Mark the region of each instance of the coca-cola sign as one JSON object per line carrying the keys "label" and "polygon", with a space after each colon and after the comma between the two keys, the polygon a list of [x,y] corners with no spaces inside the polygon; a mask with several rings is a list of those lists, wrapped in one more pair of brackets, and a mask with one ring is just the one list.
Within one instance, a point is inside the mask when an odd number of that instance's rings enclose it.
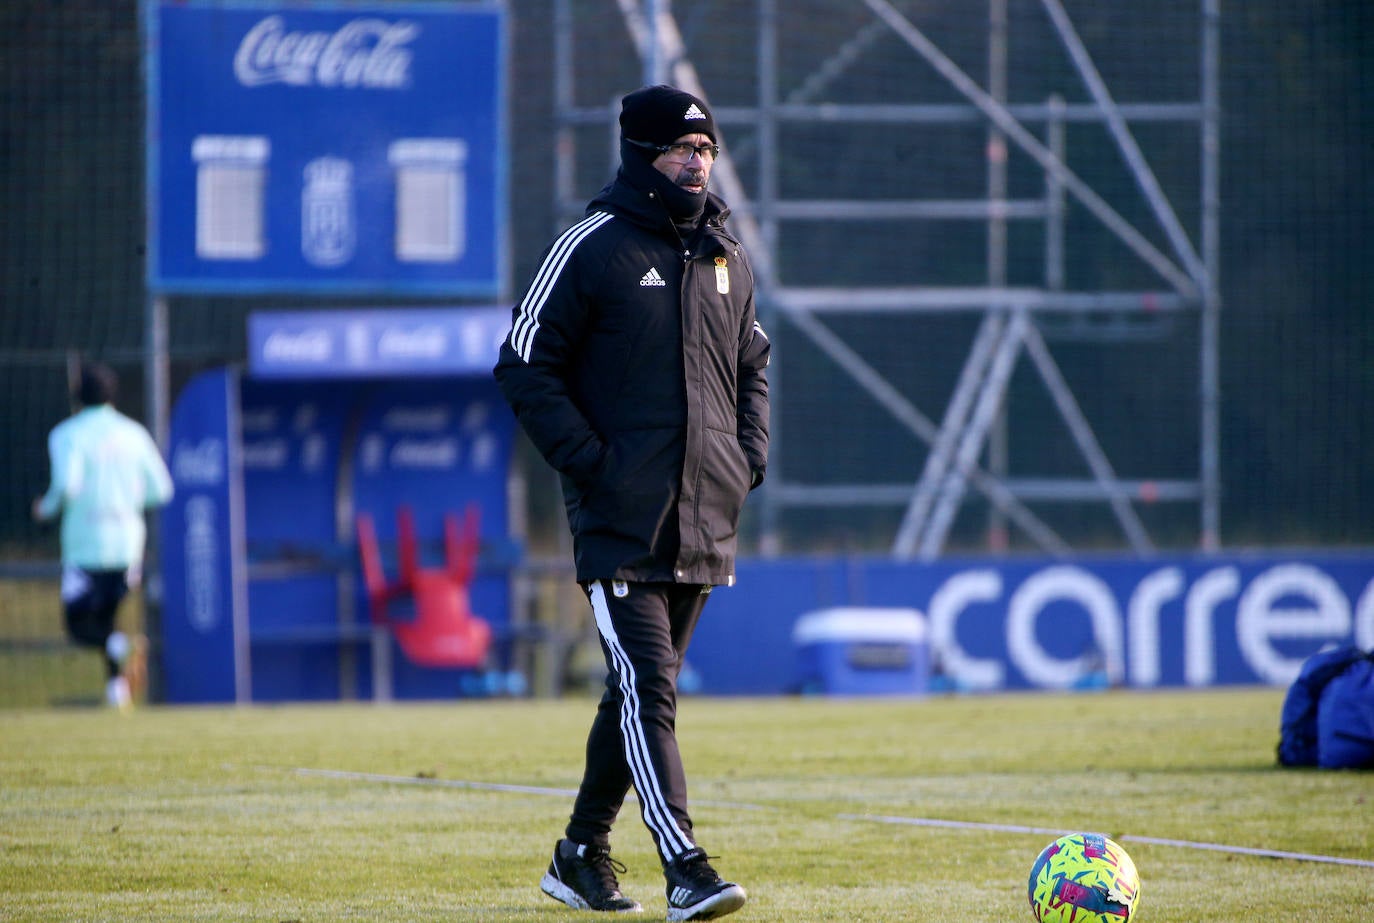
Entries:
{"label": "coca-cola sign", "polygon": [[[505,4],[492,0],[408,0],[140,0],[149,17],[145,32],[149,128],[147,188],[156,208],[149,272],[152,290],[376,296],[496,297],[505,288],[507,200],[505,143]],[[337,361],[378,362],[376,339],[361,343],[339,331]],[[411,350],[386,362],[439,361]]]}
{"label": "coca-cola sign", "polygon": [[411,80],[412,49],[408,47],[420,34],[420,26],[409,20],[388,21],[374,18],[355,18],[333,31],[289,31],[282,16],[270,15],[257,22],[244,36],[234,57],[234,74],[239,84],[249,87],[280,83],[288,85],[396,90],[408,87]]}

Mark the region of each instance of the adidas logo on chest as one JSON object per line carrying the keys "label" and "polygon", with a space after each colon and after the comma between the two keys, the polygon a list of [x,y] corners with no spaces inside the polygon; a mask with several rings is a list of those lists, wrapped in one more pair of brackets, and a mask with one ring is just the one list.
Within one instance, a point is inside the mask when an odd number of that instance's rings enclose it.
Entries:
{"label": "adidas logo on chest", "polygon": [[659,273],[655,267],[651,267],[643,276],[639,283],[641,287],[662,287],[666,286],[666,282]]}

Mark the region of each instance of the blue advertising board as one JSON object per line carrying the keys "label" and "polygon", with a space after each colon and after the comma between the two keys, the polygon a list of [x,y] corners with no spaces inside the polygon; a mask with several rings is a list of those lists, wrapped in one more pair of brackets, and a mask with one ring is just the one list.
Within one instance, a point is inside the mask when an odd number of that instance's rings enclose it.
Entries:
{"label": "blue advertising board", "polygon": [[242,507],[242,469],[238,446],[239,376],[231,369],[216,369],[201,373],[188,384],[173,415],[169,465],[176,487],[174,498],[161,512],[160,572],[163,580],[162,639],[157,648],[167,701],[185,703],[246,701],[249,695],[246,608],[246,561]]}
{"label": "blue advertising board", "polygon": [[1250,554],[1118,558],[946,560],[922,565],[882,558],[825,558],[740,561],[736,586],[717,589],[696,631],[688,660],[705,693],[766,694],[798,690],[798,655],[792,631],[805,613],[829,607],[859,606],[917,610],[925,615],[934,674],[950,687],[967,690],[1076,688],[1093,672],[1106,683],[1140,688],[1203,687],[1245,684],[1288,685],[1305,658],[1327,646],[1346,643],[1374,649],[1374,554],[1315,550],[1290,554],[1276,550]]}
{"label": "blue advertising board", "polygon": [[500,3],[346,4],[213,2],[206,0],[145,0],[149,286],[155,292],[437,294],[489,297],[502,295],[506,273],[506,179],[504,142],[504,14]]}
{"label": "blue advertising board", "polygon": [[248,321],[248,361],[253,377],[263,379],[330,379],[381,376],[422,377],[466,375],[489,377],[511,323],[511,310],[505,306],[450,308],[372,309],[316,311],[253,312]]}

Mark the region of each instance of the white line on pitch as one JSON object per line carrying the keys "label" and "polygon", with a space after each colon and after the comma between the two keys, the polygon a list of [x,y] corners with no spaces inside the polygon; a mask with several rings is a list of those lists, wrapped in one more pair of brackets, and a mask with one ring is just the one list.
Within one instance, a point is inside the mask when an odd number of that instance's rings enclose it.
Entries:
{"label": "white line on pitch", "polygon": [[[348,780],[566,797],[575,797],[576,790],[500,783],[442,779],[419,776],[405,776],[338,770],[298,768],[291,770],[298,775]],[[1311,862],[1373,868],[1374,861],[1267,849],[1133,835],[1114,836],[1119,841]],[[931,827],[1059,836],[1072,831],[1054,828],[884,815],[841,813],[835,819],[910,826]],[[735,802],[692,799],[693,803],[700,806],[756,811],[779,810],[774,806]]]}
{"label": "white line on pitch", "polygon": [[[505,792],[566,797],[576,797],[576,789],[565,789],[498,783],[442,779],[419,776],[403,776],[336,770],[297,768],[293,772],[299,775],[361,781],[432,786],[436,787]],[[767,806],[735,802],[693,799],[694,805],[741,810],[770,810]]]}
{"label": "white line on pitch", "polygon": [[[1285,851],[1132,835],[1120,835],[1112,838],[1125,842],[1136,842],[1148,844],[1303,861],[1374,868],[1374,861]],[[876,815],[840,814],[838,818],[843,819],[913,826],[937,827],[1019,833],[1030,833],[1058,836],[1071,831],[1014,825]]]}
{"label": "white line on pitch", "polygon": [[576,790],[509,784],[440,779],[422,776],[405,776],[338,770],[297,768],[292,771],[298,775],[348,780],[417,785],[436,787],[494,791],[541,795],[576,796]]}

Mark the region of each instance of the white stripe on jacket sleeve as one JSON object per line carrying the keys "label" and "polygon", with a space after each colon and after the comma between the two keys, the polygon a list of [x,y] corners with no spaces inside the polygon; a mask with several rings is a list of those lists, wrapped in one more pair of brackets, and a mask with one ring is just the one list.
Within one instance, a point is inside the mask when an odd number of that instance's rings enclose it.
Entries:
{"label": "white stripe on jacket sleeve", "polygon": [[534,337],[539,327],[539,314],[577,245],[599,227],[612,219],[613,215],[603,212],[596,212],[570,227],[555,241],[535,277],[520,306],[519,314],[513,325],[509,340],[511,346],[524,362],[529,362]]}

